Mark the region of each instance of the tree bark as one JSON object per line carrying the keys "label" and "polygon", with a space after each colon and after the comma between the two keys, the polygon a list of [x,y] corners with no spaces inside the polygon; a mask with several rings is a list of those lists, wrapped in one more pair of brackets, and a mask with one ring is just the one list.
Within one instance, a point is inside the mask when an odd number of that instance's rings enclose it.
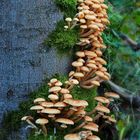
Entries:
{"label": "tree bark", "polygon": [[111,81],[106,81],[106,83],[110,86],[112,90],[120,95],[120,97],[124,99],[124,101],[128,102],[130,105],[136,108],[139,108],[140,106],[140,96],[136,96],[133,94],[134,93],[126,89],[119,86]]}

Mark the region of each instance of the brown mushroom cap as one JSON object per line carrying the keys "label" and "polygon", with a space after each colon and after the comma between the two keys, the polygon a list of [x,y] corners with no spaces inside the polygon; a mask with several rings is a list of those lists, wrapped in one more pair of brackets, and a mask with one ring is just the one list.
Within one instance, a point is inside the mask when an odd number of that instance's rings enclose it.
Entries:
{"label": "brown mushroom cap", "polygon": [[63,95],[64,99],[72,99],[73,98],[71,94],[65,94]]}
{"label": "brown mushroom cap", "polygon": [[89,140],[99,140],[101,139],[97,136],[93,135],[91,136],[90,136],[86,139]]}
{"label": "brown mushroom cap", "polygon": [[80,82],[76,79],[69,79],[69,82],[75,85],[78,85],[79,83]]}
{"label": "brown mushroom cap", "polygon": [[78,67],[83,66],[83,63],[78,61],[74,61],[72,64],[73,67]]}
{"label": "brown mushroom cap", "polygon": [[107,92],[106,91],[105,96],[108,97],[119,99],[121,97],[119,95],[113,92]]}
{"label": "brown mushroom cap", "polygon": [[62,102],[58,102],[54,104],[54,107],[66,107],[67,106],[66,103]]}
{"label": "brown mushroom cap", "polygon": [[50,80],[50,83],[54,84],[55,83],[58,81],[56,78],[54,78]]}
{"label": "brown mushroom cap", "polygon": [[74,122],[72,120],[65,118],[59,118],[55,120],[56,122],[64,124],[73,125],[74,125]]}
{"label": "brown mushroom cap", "polygon": [[69,94],[70,92],[68,89],[64,88],[63,87],[60,91],[60,93],[65,94]]}
{"label": "brown mushroom cap", "polygon": [[86,113],[86,111],[82,110],[80,110],[76,112],[75,115],[79,115],[77,116],[81,115],[85,115]]}
{"label": "brown mushroom cap", "polygon": [[81,140],[80,136],[77,134],[69,134],[65,136],[64,139],[65,140]]}
{"label": "brown mushroom cap", "polygon": [[86,116],[84,117],[85,121],[90,122],[94,121],[93,120],[90,116]]}
{"label": "brown mushroom cap", "polygon": [[85,55],[92,57],[97,57],[97,54],[95,52],[89,51],[85,51]]}
{"label": "brown mushroom cap", "polygon": [[78,78],[84,77],[84,74],[80,72],[76,72],[75,74],[74,72],[74,76]]}
{"label": "brown mushroom cap", "polygon": [[63,85],[62,82],[58,81],[55,83],[55,86],[62,86]]}
{"label": "brown mushroom cap", "polygon": [[96,101],[103,103],[110,103],[109,99],[108,99],[104,97],[98,96],[94,98]]}
{"label": "brown mushroom cap", "polygon": [[75,53],[77,54],[76,55],[79,57],[85,57],[85,53],[83,51],[79,51]]}
{"label": "brown mushroom cap", "polygon": [[36,120],[36,124],[38,124],[43,125],[48,123],[48,120],[44,118],[40,118]]}
{"label": "brown mushroom cap", "polygon": [[58,100],[59,99],[58,95],[52,94],[51,93],[48,97],[49,99],[53,101],[54,100]]}
{"label": "brown mushroom cap", "polygon": [[117,121],[113,118],[109,116],[108,119],[110,122],[116,123]]}
{"label": "brown mushroom cap", "polygon": [[50,87],[49,92],[59,92],[61,89],[61,87],[58,87],[56,86],[51,88]]}
{"label": "brown mushroom cap", "polygon": [[90,124],[88,124],[86,125],[82,128],[93,131],[98,132],[98,127],[96,125]]}
{"label": "brown mushroom cap", "polygon": [[43,102],[42,101],[41,106],[46,107],[54,107],[54,103],[50,102]]}
{"label": "brown mushroom cap", "polygon": [[33,106],[29,109],[32,110],[40,110],[44,109],[44,107],[40,105],[37,105]]}
{"label": "brown mushroom cap", "polygon": [[60,114],[61,113],[60,110],[52,108],[45,108],[47,109],[43,109],[41,112],[41,113],[54,114]]}
{"label": "brown mushroom cap", "polygon": [[99,105],[95,107],[95,110],[106,113],[110,113],[110,111],[107,107],[100,105]]}
{"label": "brown mushroom cap", "polygon": [[96,86],[100,86],[100,82],[98,81],[94,81],[96,80],[92,81],[91,80],[91,84],[95,85]]}
{"label": "brown mushroom cap", "polygon": [[21,118],[22,121],[31,120],[33,120],[33,117],[29,116],[25,116]]}
{"label": "brown mushroom cap", "polygon": [[88,106],[88,102],[84,100],[79,100],[69,99],[65,99],[64,102],[68,104],[76,107],[83,106]]}
{"label": "brown mushroom cap", "polygon": [[34,103],[38,103],[43,102],[46,100],[43,98],[36,98],[34,101]]}

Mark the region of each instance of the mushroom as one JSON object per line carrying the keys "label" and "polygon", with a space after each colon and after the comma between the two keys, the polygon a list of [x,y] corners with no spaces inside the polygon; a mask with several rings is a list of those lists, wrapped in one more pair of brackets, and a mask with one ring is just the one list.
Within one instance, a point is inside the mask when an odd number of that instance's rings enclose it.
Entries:
{"label": "mushroom", "polygon": [[48,122],[48,120],[43,118],[40,118],[36,120],[36,124],[42,125],[41,126],[43,131],[46,136],[47,134],[47,130],[45,124],[49,123]]}
{"label": "mushroom", "polygon": [[78,135],[80,134],[67,134],[64,138],[64,140],[82,140],[80,136]]}
{"label": "mushroom", "polygon": [[36,98],[34,101],[34,103],[40,104],[41,102],[45,102],[45,99],[43,98]]}
{"label": "mushroom", "polygon": [[54,103],[50,102],[45,101],[47,102],[43,102],[42,101],[41,106],[46,107],[54,107]]}
{"label": "mushroom", "polygon": [[51,88],[50,87],[49,92],[55,92],[56,93],[60,91],[61,89],[61,87],[57,86]]}
{"label": "mushroom", "polygon": [[99,105],[95,107],[95,110],[105,113],[110,113],[110,110],[106,107],[102,105]]}
{"label": "mushroom", "polygon": [[61,113],[60,110],[52,108],[46,108],[40,111],[42,112],[40,113],[54,114],[52,115],[56,114],[60,114]]}
{"label": "mushroom", "polygon": [[67,22],[69,29],[71,26],[72,19],[69,17],[64,20]]}
{"label": "mushroom", "polygon": [[58,95],[52,94],[51,93],[48,97],[50,100],[54,102],[59,99]]}
{"label": "mushroom", "polygon": [[35,125],[30,121],[34,119],[30,116],[25,116],[20,119],[23,121],[25,121],[34,128],[37,129],[36,125]]}
{"label": "mushroom", "polygon": [[82,127],[85,129],[93,131],[98,132],[98,127],[100,127],[96,124],[94,123],[90,123]]}
{"label": "mushroom", "polygon": [[119,95],[113,92],[107,92],[103,94],[107,97],[108,97],[116,99],[119,99],[121,97]]}
{"label": "mushroom", "polygon": [[108,103],[110,103],[109,99],[108,99],[104,97],[98,96],[94,98],[96,101],[107,104]]}
{"label": "mushroom", "polygon": [[87,137],[87,140],[100,140],[100,138],[98,136],[94,135]]}
{"label": "mushroom", "polygon": [[40,110],[44,109],[44,107],[40,105],[37,105],[33,106],[29,109],[32,110]]}

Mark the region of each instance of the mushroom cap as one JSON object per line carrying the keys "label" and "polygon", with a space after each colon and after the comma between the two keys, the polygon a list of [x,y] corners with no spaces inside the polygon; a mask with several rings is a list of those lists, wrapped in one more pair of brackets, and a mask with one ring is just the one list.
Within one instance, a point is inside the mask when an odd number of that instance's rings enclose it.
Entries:
{"label": "mushroom cap", "polygon": [[93,69],[97,69],[97,66],[96,65],[92,63],[88,63],[87,65],[88,67]]}
{"label": "mushroom cap", "polygon": [[69,94],[70,92],[68,89],[64,88],[63,87],[60,91],[60,93],[65,94]]}
{"label": "mushroom cap", "polygon": [[74,122],[72,120],[65,118],[59,118],[55,120],[56,122],[64,124],[73,125],[74,125]]}
{"label": "mushroom cap", "polygon": [[54,107],[66,107],[67,106],[66,103],[62,102],[58,102],[54,104]]}
{"label": "mushroom cap", "polygon": [[75,115],[85,115],[86,113],[86,111],[82,110],[80,110],[76,112]]}
{"label": "mushroom cap", "polygon": [[69,135],[65,135],[64,140],[81,140],[80,136],[77,134],[67,134]]}
{"label": "mushroom cap", "polygon": [[95,20],[97,18],[93,15],[87,15],[86,14],[85,19],[91,20]]}
{"label": "mushroom cap", "polygon": [[69,73],[69,77],[73,76],[75,72],[74,71],[70,71]]}
{"label": "mushroom cap", "polygon": [[90,116],[86,116],[84,117],[85,121],[90,122],[94,121],[93,120]]}
{"label": "mushroom cap", "polygon": [[29,109],[32,110],[40,110],[44,109],[44,107],[40,105],[37,105],[33,106]]}
{"label": "mushroom cap", "polygon": [[65,99],[64,102],[72,106],[78,107],[81,106],[88,106],[88,102],[84,100],[79,100],[69,99]]}
{"label": "mushroom cap", "polygon": [[96,56],[95,61],[99,62],[104,65],[108,64],[107,63],[105,60],[99,57],[97,57]]}
{"label": "mushroom cap", "polygon": [[92,124],[88,124],[84,126],[83,127],[83,128],[89,130],[93,131],[98,132],[98,127],[96,125]]}
{"label": "mushroom cap", "polygon": [[105,96],[108,97],[119,99],[121,97],[119,95],[113,92],[107,92],[106,91]]}
{"label": "mushroom cap", "polygon": [[33,117],[29,116],[25,116],[20,119],[23,121],[25,121],[29,119],[29,120],[33,120]]}
{"label": "mushroom cap", "polygon": [[55,83],[58,81],[56,78],[54,78],[50,80],[50,83],[54,84]]}
{"label": "mushroom cap", "polygon": [[78,67],[83,66],[83,63],[78,61],[74,61],[72,64],[73,67]]}
{"label": "mushroom cap", "polygon": [[44,118],[40,118],[36,120],[36,124],[38,124],[43,125],[48,123],[48,120]]}
{"label": "mushroom cap", "polygon": [[84,77],[84,74],[80,72],[76,72],[75,71],[74,76],[78,78]]}
{"label": "mushroom cap", "polygon": [[79,83],[80,82],[76,79],[69,79],[69,82],[75,85],[78,85]]}
{"label": "mushroom cap", "polygon": [[95,74],[100,77],[104,77],[104,73],[100,71],[96,71]]}
{"label": "mushroom cap", "polygon": [[92,51],[87,51],[86,49],[85,54],[86,55],[92,57],[97,57],[97,54],[96,53]]}
{"label": "mushroom cap", "polygon": [[89,72],[90,70],[88,67],[84,66],[83,67],[82,65],[81,70],[85,72]]}
{"label": "mushroom cap", "polygon": [[63,85],[62,82],[58,81],[55,83],[55,86],[62,86]]}
{"label": "mushroom cap", "polygon": [[63,95],[64,99],[72,99],[73,98],[71,94],[65,94]]}
{"label": "mushroom cap", "polygon": [[44,102],[46,100],[43,98],[36,98],[34,101],[34,103]]}
{"label": "mushroom cap", "polygon": [[65,21],[70,22],[72,21],[72,18],[69,17],[65,19]]}
{"label": "mushroom cap", "polygon": [[98,96],[94,98],[96,101],[103,103],[110,103],[109,99],[106,98],[101,96]]}
{"label": "mushroom cap", "polygon": [[59,92],[61,89],[61,87],[56,86],[51,88],[50,87],[49,92]]}
{"label": "mushroom cap", "polygon": [[94,81],[96,80],[92,81],[91,80],[91,84],[95,85],[96,86],[100,86],[100,82],[98,81]]}
{"label": "mushroom cap", "polygon": [[110,122],[116,123],[117,122],[116,119],[109,116],[108,119]]}
{"label": "mushroom cap", "polygon": [[90,136],[86,139],[89,140],[99,140],[101,139],[97,136],[93,135],[91,136]]}
{"label": "mushroom cap", "polygon": [[100,105],[99,105],[95,107],[95,110],[106,113],[110,113],[110,111],[107,107]]}
{"label": "mushroom cap", "polygon": [[79,51],[75,53],[77,54],[76,55],[79,57],[85,57],[85,55],[84,51]]}
{"label": "mushroom cap", "polygon": [[45,108],[47,109],[43,109],[41,112],[41,113],[54,114],[60,114],[61,113],[60,110],[52,108]]}
{"label": "mushroom cap", "polygon": [[51,94],[47,97],[51,100],[58,100],[59,99],[58,95],[52,94]]}
{"label": "mushroom cap", "polygon": [[50,102],[43,102],[42,101],[41,106],[46,107],[54,107],[54,103]]}

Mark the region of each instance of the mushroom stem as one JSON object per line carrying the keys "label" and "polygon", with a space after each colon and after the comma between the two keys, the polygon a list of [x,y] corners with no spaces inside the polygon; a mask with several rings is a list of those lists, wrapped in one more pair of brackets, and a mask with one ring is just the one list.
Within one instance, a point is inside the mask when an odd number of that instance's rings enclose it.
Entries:
{"label": "mushroom stem", "polygon": [[33,128],[38,129],[36,125],[32,123],[28,118],[27,120],[26,120],[28,124],[32,126]]}
{"label": "mushroom stem", "polygon": [[88,116],[93,114],[97,111],[94,109],[92,111],[87,113]]}
{"label": "mushroom stem", "polygon": [[42,126],[42,130],[43,130],[45,136],[47,136],[47,129],[45,125],[43,124],[44,125],[40,125]]}
{"label": "mushroom stem", "polygon": [[85,33],[82,33],[81,37],[87,37],[93,33],[94,31],[92,29],[87,32]]}
{"label": "mushroom stem", "polygon": [[93,122],[94,121],[98,120],[101,116],[102,115],[98,114],[93,118]]}
{"label": "mushroom stem", "polygon": [[78,130],[83,127],[86,123],[87,122],[84,122],[82,123],[78,126],[74,128],[71,132],[74,132]]}

